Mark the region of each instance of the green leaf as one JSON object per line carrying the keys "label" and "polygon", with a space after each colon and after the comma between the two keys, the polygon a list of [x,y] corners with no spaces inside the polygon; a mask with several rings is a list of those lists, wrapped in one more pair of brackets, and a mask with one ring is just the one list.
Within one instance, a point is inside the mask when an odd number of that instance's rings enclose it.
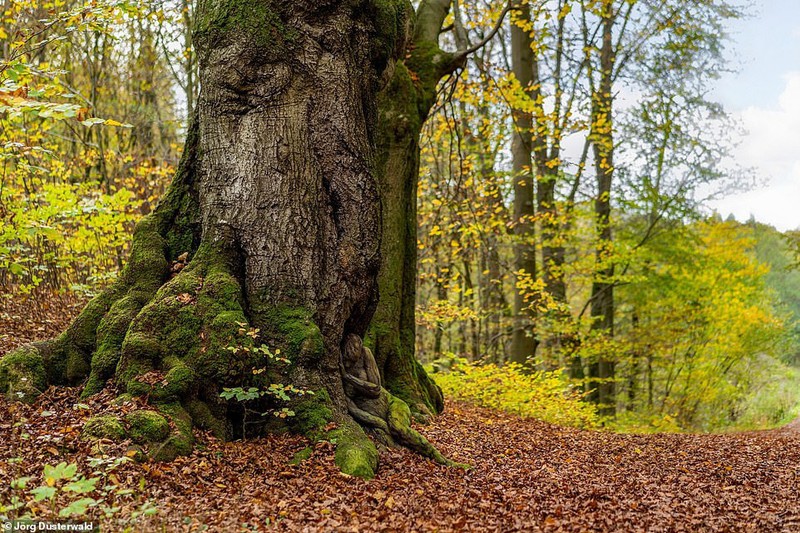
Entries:
{"label": "green leaf", "polygon": [[98,504],[97,500],[90,498],[84,498],[73,502],[67,507],[60,510],[59,516],[64,517],[75,515],[84,515],[88,509],[97,505]]}
{"label": "green leaf", "polygon": [[60,462],[57,466],[45,465],[44,468],[44,476],[46,480],[53,480],[55,481],[73,478],[77,472],[77,465],[73,463],[68,465],[66,462]]}
{"label": "green leaf", "polygon": [[78,480],[69,483],[64,486],[64,490],[81,494],[91,492],[97,487],[95,487],[100,478],[82,478]]}
{"label": "green leaf", "polygon": [[25,489],[27,484],[32,478],[33,477],[21,477],[16,479],[11,482],[11,488],[14,489]]}
{"label": "green leaf", "polygon": [[41,486],[31,490],[30,493],[34,496],[34,500],[38,502],[47,499],[52,499],[55,495],[57,491],[56,487],[45,486]]}
{"label": "green leaf", "polygon": [[96,124],[103,124],[106,122],[105,119],[94,117],[81,121],[81,124],[87,127],[90,127]]}

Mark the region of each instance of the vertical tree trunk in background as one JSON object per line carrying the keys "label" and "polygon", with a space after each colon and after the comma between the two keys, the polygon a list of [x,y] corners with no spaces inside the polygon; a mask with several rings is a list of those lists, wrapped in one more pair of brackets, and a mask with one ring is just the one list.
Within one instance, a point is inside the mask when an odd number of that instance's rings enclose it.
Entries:
{"label": "vertical tree trunk in background", "polygon": [[187,120],[191,117],[194,109],[195,101],[195,97],[197,90],[195,80],[196,56],[193,45],[192,34],[192,14],[193,6],[190,0],[181,0],[182,21],[184,25],[180,28],[183,33],[183,44],[185,57],[182,63],[184,71],[185,81],[184,89],[186,100]]}
{"label": "vertical tree trunk in background", "polygon": [[[437,272],[436,287],[436,298],[440,301],[447,301],[448,298],[447,283],[444,276],[450,276],[453,266],[452,262],[447,262],[444,267],[439,267]],[[444,329],[437,327],[434,333],[434,347],[433,351],[434,357],[438,358],[442,356],[442,344]]]}
{"label": "vertical tree trunk in background", "polygon": [[[590,314],[593,320],[592,328],[603,332],[609,336],[614,335],[614,264],[608,259],[612,252],[611,211],[611,189],[613,174],[613,101],[612,88],[615,59],[614,55],[613,30],[615,19],[612,3],[606,0],[602,13],[602,44],[600,49],[599,82],[592,95],[592,142],[597,185],[597,195],[595,199],[595,219],[597,244],[595,277],[592,287]],[[588,384],[593,391],[589,398],[600,405],[600,413],[613,416],[615,409],[614,360],[601,354],[598,359],[589,365],[589,377],[596,379]]]}
{"label": "vertical tree trunk in background", "polygon": [[437,98],[437,87],[440,80],[454,71],[458,64],[453,54],[442,51],[438,44],[440,30],[450,8],[450,0],[422,0],[417,11],[412,31],[413,37],[403,59],[397,62],[394,74],[379,99],[378,172],[382,204],[383,238],[381,246],[381,267],[379,276],[380,300],[370,328],[369,340],[388,389],[408,402],[414,411],[423,415],[440,412],[443,408],[442,392],[427,375],[415,356],[415,305],[417,261],[417,230],[416,195],[419,171],[419,144],[422,127]]}
{"label": "vertical tree trunk in background", "polygon": [[[495,228],[491,228],[485,240],[486,254],[486,288],[483,303],[484,312],[488,317],[486,329],[484,336],[485,340],[486,352],[492,362],[501,363],[506,359],[505,345],[502,341],[504,333],[501,329],[501,318],[508,305],[504,292],[503,273],[501,266],[500,249],[500,239]],[[493,176],[492,181],[496,183],[490,194],[489,203],[493,212],[503,208],[503,200],[499,189]]]}
{"label": "vertical tree trunk in background", "polygon": [[[535,42],[530,33],[526,35],[531,53],[531,79],[530,96],[532,108],[532,149],[535,166],[536,217],[539,228],[538,243],[541,250],[540,276],[546,293],[556,306],[540,314],[538,358],[549,370],[560,368],[566,362],[563,356],[571,350],[571,340],[563,333],[572,320],[569,310],[564,270],[566,257],[565,244],[569,230],[568,209],[562,210],[557,197],[559,185],[563,183],[565,173],[562,158],[562,145],[565,132],[570,130],[571,116],[583,67],[570,66],[566,60],[564,48],[570,37],[566,35],[566,21],[569,11],[567,2],[561,0],[556,4],[557,23],[551,43]],[[551,30],[544,28],[545,40]],[[542,89],[551,85],[549,95]],[[580,178],[576,177],[574,188]],[[549,68],[551,72],[541,72]]]}
{"label": "vertical tree trunk in background", "polygon": [[[475,318],[470,318],[468,321],[464,320],[460,321],[463,341],[463,346],[459,351],[462,356],[466,355],[469,360],[473,361],[477,360],[481,357],[480,336],[480,322]],[[459,294],[459,307],[475,310],[476,291],[473,279],[472,266],[472,262],[468,256],[462,262],[464,271],[462,276],[464,283],[462,291]]]}
{"label": "vertical tree trunk in background", "polygon": [[[516,242],[514,251],[515,257],[514,263],[516,271],[523,271],[535,279],[537,274],[534,226],[534,195],[532,149],[533,140],[532,131],[532,116],[528,113],[517,111],[513,114],[514,124],[514,133],[512,139],[512,149],[514,184],[514,233]],[[510,361],[523,364],[535,355],[537,343],[534,333],[533,313],[529,308],[530,303],[519,290],[515,290],[512,341],[509,356]],[[512,61],[512,70],[523,89],[531,93],[534,75],[532,39],[528,31],[521,28],[512,21],[511,25]],[[516,13],[517,19],[527,22],[530,18],[530,9],[527,3],[520,3]]]}
{"label": "vertical tree trunk in background", "polygon": [[[480,325],[485,323],[485,328],[480,328],[477,332],[478,339],[473,341],[472,357],[478,359],[485,356],[492,361],[500,363],[505,360],[505,350],[500,340],[503,336],[500,324],[500,318],[507,306],[503,288],[500,255],[500,231],[505,232],[505,224],[501,229],[490,223],[481,235],[483,244],[478,265],[478,299],[481,312]],[[490,110],[485,102],[479,103],[476,108],[474,125],[467,119],[469,112],[465,103],[461,101],[460,110],[462,116],[463,138],[470,155],[477,159],[477,170],[481,181],[484,185],[486,209],[490,217],[497,217],[499,212],[506,212],[500,187],[495,171],[495,151],[491,145],[490,137],[482,128],[491,123]],[[484,70],[481,82],[484,91],[489,92],[488,75]],[[477,58],[478,68],[481,69],[482,58]],[[465,263],[465,270],[469,269]]]}
{"label": "vertical tree trunk in background", "polygon": [[377,304],[381,229],[379,186],[376,177],[377,95],[405,43],[409,5],[403,0],[295,0],[199,0],[194,33],[202,88],[178,173],[156,211],[136,225],[130,260],[117,282],[90,303],[61,337],[26,347],[0,359],[0,392],[20,392],[29,397],[49,384],[79,384],[89,377],[83,395],[97,393],[111,377],[127,393],[146,396],[174,421],[173,435],[157,449],[160,454],[173,456],[191,449],[193,423],[229,436],[235,407],[219,397],[223,387],[243,386],[265,359],[253,351],[229,351],[230,346],[242,343],[241,323],[259,328],[262,341],[291,362],[285,375],[271,365],[263,380],[287,380],[296,387],[317,392],[311,399],[298,402],[291,423],[303,433],[319,432],[332,420],[339,426],[337,461],[346,472],[365,476],[374,472],[378,453],[349,413],[340,371],[342,343],[348,334],[364,336]]}

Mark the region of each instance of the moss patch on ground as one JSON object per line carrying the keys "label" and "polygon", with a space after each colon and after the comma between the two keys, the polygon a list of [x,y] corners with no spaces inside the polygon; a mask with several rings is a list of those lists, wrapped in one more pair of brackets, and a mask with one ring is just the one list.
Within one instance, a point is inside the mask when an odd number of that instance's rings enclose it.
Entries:
{"label": "moss patch on ground", "polygon": [[38,349],[32,346],[25,346],[0,359],[0,393],[6,393],[19,400],[29,402],[33,401],[47,386],[47,377],[43,361]]}
{"label": "moss patch on ground", "polygon": [[83,427],[82,436],[87,439],[109,439],[116,442],[122,441],[127,438],[127,433],[121,420],[117,416],[111,415],[101,415],[89,419]]}
{"label": "moss patch on ground", "polygon": [[129,435],[132,440],[138,444],[155,443],[164,441],[169,436],[170,428],[168,420],[156,411],[148,410],[138,410],[127,414],[125,419],[129,426]]}

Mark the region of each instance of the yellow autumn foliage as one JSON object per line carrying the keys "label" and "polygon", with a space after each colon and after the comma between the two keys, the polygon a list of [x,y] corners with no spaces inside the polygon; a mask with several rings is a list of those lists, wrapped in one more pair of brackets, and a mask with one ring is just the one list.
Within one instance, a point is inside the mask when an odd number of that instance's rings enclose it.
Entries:
{"label": "yellow autumn foliage", "polygon": [[582,428],[598,428],[600,422],[595,406],[584,400],[583,395],[567,381],[561,371],[537,371],[530,373],[523,372],[522,365],[510,363],[501,367],[494,364],[469,363],[464,359],[455,359],[450,372],[433,374],[436,383],[440,385],[446,397],[468,401],[481,406],[529,418],[534,418],[554,424]]}

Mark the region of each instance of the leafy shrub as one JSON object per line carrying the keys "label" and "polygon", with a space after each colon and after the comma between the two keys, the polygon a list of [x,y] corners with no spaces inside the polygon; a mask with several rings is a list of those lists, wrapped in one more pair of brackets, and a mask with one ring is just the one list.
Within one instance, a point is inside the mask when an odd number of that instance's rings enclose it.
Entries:
{"label": "leafy shrub", "polygon": [[[111,503],[112,500],[118,503],[134,494],[133,490],[121,488],[113,471],[126,462],[131,460],[127,456],[116,458],[89,458],[89,466],[95,469],[90,478],[79,472],[78,464],[62,462],[54,466],[45,463],[41,476],[41,485],[29,489],[29,485],[35,477],[22,477],[13,480],[10,485],[10,497],[7,503],[0,499],[0,521],[17,520],[34,520],[49,517],[80,519],[103,517],[109,519],[121,511],[122,507]],[[155,515],[157,510],[149,500],[131,513],[131,518],[135,521],[138,517]]]}
{"label": "leafy shrub", "polygon": [[781,364],[773,361],[770,366],[764,365],[765,369],[755,381],[749,393],[737,407],[734,418],[729,429],[742,430],[763,429],[776,427],[787,423],[795,419],[800,413],[800,369]]}
{"label": "leafy shrub", "polygon": [[37,193],[13,195],[8,189],[0,198],[6,207],[0,225],[0,281],[7,286],[14,285],[22,292],[28,292],[45,282],[52,287],[77,289],[86,284],[102,283],[111,274],[116,271],[126,253],[131,229],[135,220],[140,216],[137,210],[141,202],[136,200],[130,191],[122,189],[113,194],[95,192],[89,184],[45,183]]}
{"label": "leafy shrub", "polygon": [[[290,384],[278,383],[270,383],[269,385],[253,386],[224,387],[219,397],[226,400],[234,400],[240,403],[243,409],[242,428],[242,438],[246,439],[246,428],[249,422],[249,415],[259,415],[263,417],[271,414],[279,418],[295,417],[295,412],[287,407],[264,409],[252,409],[247,406],[251,404],[256,404],[261,400],[266,398],[278,402],[289,402],[292,398],[307,395],[314,395],[313,391],[297,388]],[[239,334],[244,338],[242,342],[227,347],[234,355],[244,352],[253,353],[261,357],[263,362],[264,366],[252,369],[253,376],[261,376],[268,372],[268,366],[286,366],[292,362],[288,359],[280,356],[280,349],[273,351],[264,344],[257,345],[255,341],[259,338],[259,329],[250,327],[245,323],[237,323],[239,327]]]}
{"label": "leafy shrub", "polygon": [[510,363],[500,367],[494,364],[469,363],[464,359],[456,359],[452,372],[434,374],[435,381],[441,386],[446,396],[473,402],[481,406],[496,409],[521,416],[539,419],[550,423],[583,428],[595,428],[599,426],[599,419],[594,406],[584,400],[583,395],[564,378],[561,371],[538,371],[530,373],[523,372],[522,365]]}

